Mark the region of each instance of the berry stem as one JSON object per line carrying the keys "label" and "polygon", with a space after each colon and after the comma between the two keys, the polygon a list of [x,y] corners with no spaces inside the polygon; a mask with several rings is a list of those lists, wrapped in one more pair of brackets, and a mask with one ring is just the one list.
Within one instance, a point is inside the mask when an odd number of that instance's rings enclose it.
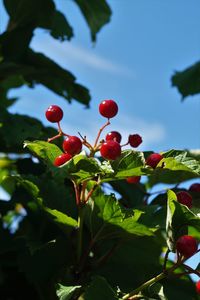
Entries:
{"label": "berry stem", "polygon": [[102,126],[99,131],[97,137],[95,141],[94,148],[94,150],[97,146],[100,136],[102,132],[105,128],[106,127],[109,125],[110,125],[110,120],[108,119],[107,123]]}
{"label": "berry stem", "polygon": [[78,236],[77,253],[77,261],[79,262],[80,259],[82,255],[82,244],[83,232],[83,228],[84,212],[84,206],[80,205],[79,204],[78,211]]}
{"label": "berry stem", "polygon": [[163,269],[165,272],[167,263],[168,256],[170,252],[170,251],[168,248],[165,254],[164,262]]}
{"label": "berry stem", "polygon": [[127,294],[122,297],[123,300],[130,299],[128,300],[134,299],[133,296],[137,294],[141,291],[143,290],[150,285],[151,285],[163,279],[167,276],[166,273],[163,272],[158,275],[147,281],[131,292]]}

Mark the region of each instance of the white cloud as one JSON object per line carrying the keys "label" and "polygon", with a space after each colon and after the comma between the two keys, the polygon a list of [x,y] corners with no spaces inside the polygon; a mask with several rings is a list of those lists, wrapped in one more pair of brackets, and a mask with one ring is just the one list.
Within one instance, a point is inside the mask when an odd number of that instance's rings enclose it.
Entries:
{"label": "white cloud", "polygon": [[114,74],[132,78],[132,79],[136,78],[134,72],[129,68],[125,66],[118,63],[114,62],[95,53],[95,49],[87,49],[79,45],[75,45],[67,42],[63,43],[50,39],[45,38],[41,39],[33,41],[32,46],[34,50],[47,53],[47,54],[55,59],[61,63],[67,63],[71,62],[81,64],[94,69]]}

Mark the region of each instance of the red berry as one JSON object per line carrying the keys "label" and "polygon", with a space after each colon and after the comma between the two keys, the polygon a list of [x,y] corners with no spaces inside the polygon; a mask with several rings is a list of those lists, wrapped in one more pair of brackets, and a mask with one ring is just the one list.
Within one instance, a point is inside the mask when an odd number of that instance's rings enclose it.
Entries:
{"label": "red berry", "polygon": [[198,248],[198,245],[196,239],[191,236],[187,235],[184,235],[179,238],[176,243],[176,248],[179,253],[185,257],[189,257],[193,255],[197,252]]}
{"label": "red berry", "polygon": [[184,191],[181,191],[176,194],[178,202],[182,204],[187,206],[189,208],[193,207],[192,206],[192,197],[189,193]]}
{"label": "red berry", "polygon": [[138,147],[142,142],[142,137],[138,134],[132,134],[134,135],[129,135],[129,137],[128,141],[132,148],[133,147]]}
{"label": "red berry", "polygon": [[126,180],[127,182],[131,184],[135,184],[140,182],[141,176],[135,176],[131,177],[127,177]]}
{"label": "red berry", "polygon": [[193,192],[197,192],[200,193],[200,183],[195,183],[191,185],[189,189],[189,191]]}
{"label": "red berry", "polygon": [[80,153],[80,152],[82,148],[82,143],[80,139],[76,136],[70,136],[66,138],[63,143],[63,150],[68,153],[72,155],[74,155]]}
{"label": "red berry", "polygon": [[200,293],[200,279],[197,283],[196,281],[196,291],[199,295]]}
{"label": "red berry", "polygon": [[57,157],[56,158],[54,161],[54,165],[57,166],[57,167],[62,165],[71,159],[73,157],[68,153],[64,153],[62,154]]}
{"label": "red berry", "polygon": [[99,107],[99,111],[102,116],[107,118],[109,118],[107,119],[112,118],[116,115],[118,111],[118,107],[117,103],[113,100],[104,100],[100,103]]}
{"label": "red berry", "polygon": [[103,143],[100,149],[100,152],[103,158],[110,160],[114,160],[118,158],[121,154],[121,147],[119,143],[113,140],[111,140]]}
{"label": "red berry", "polygon": [[63,117],[63,111],[59,106],[55,105],[50,105],[48,109],[47,109],[45,114],[48,121],[49,121],[53,123],[60,122]]}
{"label": "red berry", "polygon": [[109,132],[106,136],[106,141],[113,140],[119,143],[121,142],[121,138],[122,138],[120,133],[116,131],[113,131]]}
{"label": "red berry", "polygon": [[146,160],[146,164],[152,167],[152,168],[156,168],[156,167],[163,157],[161,154],[157,153],[154,153],[150,155]]}

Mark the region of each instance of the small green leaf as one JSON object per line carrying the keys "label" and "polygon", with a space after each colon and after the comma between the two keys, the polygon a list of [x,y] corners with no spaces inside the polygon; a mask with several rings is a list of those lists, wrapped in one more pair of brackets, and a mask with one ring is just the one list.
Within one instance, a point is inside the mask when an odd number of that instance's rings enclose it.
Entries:
{"label": "small green leaf", "polygon": [[177,200],[176,194],[173,191],[169,190],[168,192],[168,196],[167,217],[166,224],[167,238],[167,242],[168,246],[171,251],[175,252],[175,244],[178,237],[184,234],[187,234],[188,227],[189,225],[194,227],[200,230],[200,218],[196,215],[190,210],[189,210],[187,206],[180,204]]}
{"label": "small green leaf", "polygon": [[191,95],[199,94],[200,92],[200,75],[199,77],[200,69],[200,62],[195,63],[195,64],[180,72],[176,72],[172,77],[172,85],[176,87],[181,94],[183,98],[184,98]]}
{"label": "small green leaf", "polygon": [[117,300],[118,298],[115,291],[112,288],[103,277],[97,276],[96,276],[91,283],[86,289],[84,296],[84,300],[106,300]]}
{"label": "small green leaf", "polygon": [[76,291],[82,287],[80,286],[64,286],[60,284],[58,284],[57,288],[56,293],[59,299],[60,300],[70,300]]}
{"label": "small green leaf", "polygon": [[74,0],[79,7],[81,11],[84,16],[87,23],[89,27],[90,28],[92,41],[96,41],[96,35],[104,25],[110,21],[111,12],[110,8],[105,0],[98,1],[90,0],[85,1],[83,0]]}

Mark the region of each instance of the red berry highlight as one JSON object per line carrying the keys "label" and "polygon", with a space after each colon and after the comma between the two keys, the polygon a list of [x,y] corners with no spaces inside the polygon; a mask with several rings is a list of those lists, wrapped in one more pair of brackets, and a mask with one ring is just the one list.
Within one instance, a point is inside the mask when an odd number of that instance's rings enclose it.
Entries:
{"label": "red berry highlight", "polygon": [[157,153],[154,153],[150,155],[146,160],[146,164],[152,167],[152,168],[156,168],[156,167],[161,160],[162,160],[163,156],[161,154]]}
{"label": "red berry highlight", "polygon": [[63,116],[63,111],[59,106],[55,105],[50,105],[48,109],[47,109],[45,113],[47,120],[53,123],[60,122],[62,120]]}
{"label": "red berry highlight", "polygon": [[118,107],[117,103],[113,100],[104,100],[100,103],[99,107],[99,111],[102,116],[108,118],[108,119],[112,118],[116,115],[118,111]]}
{"label": "red berry highlight", "polygon": [[129,184],[135,184],[140,182],[141,176],[134,176],[132,177],[127,177],[126,180]]}
{"label": "red berry highlight", "polygon": [[139,146],[142,142],[142,137],[138,134],[132,134],[134,135],[129,135],[128,141],[131,147],[135,147],[135,148]]}
{"label": "red berry highlight", "polygon": [[121,138],[122,138],[120,133],[116,131],[112,131],[107,134],[105,139],[107,140],[105,141],[113,140],[119,143],[121,142]]}
{"label": "red berry highlight", "polygon": [[72,155],[75,155],[81,152],[82,148],[82,143],[79,137],[75,136],[70,136],[66,138],[63,143],[63,150],[68,153]]}
{"label": "red berry highlight", "polygon": [[200,294],[200,279],[197,283],[196,281],[196,290],[197,294]]}
{"label": "red berry highlight", "polygon": [[176,243],[176,248],[179,253],[185,257],[190,257],[196,253],[198,249],[198,245],[196,239],[191,236],[187,235],[184,235],[179,238]]}
{"label": "red berry highlight", "polygon": [[193,207],[192,206],[192,197],[189,193],[184,191],[181,191],[176,194],[178,202],[182,204],[187,206],[189,208]]}
{"label": "red berry highlight", "polygon": [[195,183],[191,185],[189,189],[189,191],[193,192],[197,192],[200,193],[200,183]]}
{"label": "red berry highlight", "polygon": [[106,159],[110,160],[114,160],[118,158],[121,154],[121,146],[116,141],[112,140],[111,140],[103,143],[100,149],[101,156]]}
{"label": "red berry highlight", "polygon": [[72,158],[72,157],[73,156],[68,153],[64,153],[55,158],[54,163],[55,167],[56,165],[57,167],[62,165],[68,161]]}

